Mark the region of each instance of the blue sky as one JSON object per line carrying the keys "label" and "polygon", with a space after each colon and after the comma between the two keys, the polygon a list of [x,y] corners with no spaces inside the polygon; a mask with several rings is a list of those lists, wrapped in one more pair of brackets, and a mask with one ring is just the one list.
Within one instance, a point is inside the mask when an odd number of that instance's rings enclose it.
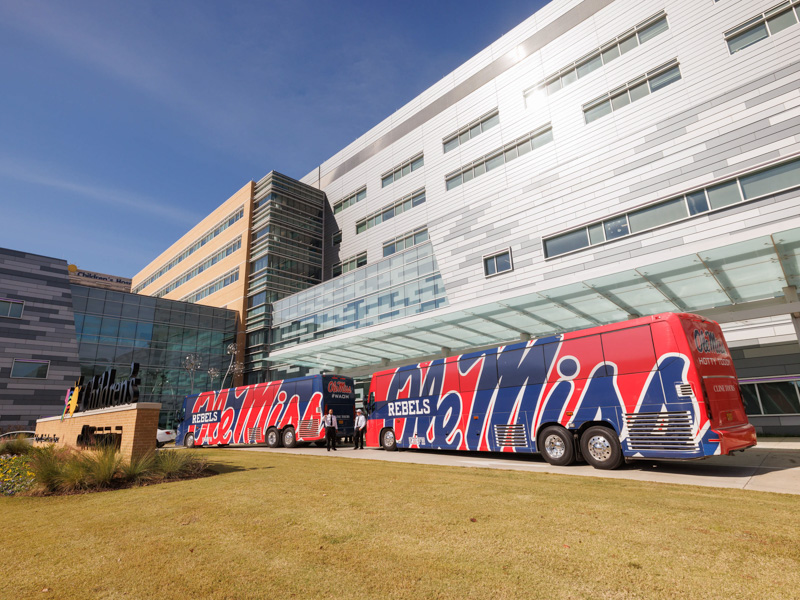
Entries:
{"label": "blue sky", "polygon": [[250,179],[257,180],[272,169],[300,178],[546,4],[546,0],[450,1],[239,1],[76,1],[0,0],[0,246],[63,258],[86,269],[131,277]]}

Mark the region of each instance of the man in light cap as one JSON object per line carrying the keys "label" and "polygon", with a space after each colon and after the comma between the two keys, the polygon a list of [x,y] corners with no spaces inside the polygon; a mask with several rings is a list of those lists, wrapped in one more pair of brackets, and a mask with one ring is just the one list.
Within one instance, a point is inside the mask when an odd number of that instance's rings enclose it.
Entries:
{"label": "man in light cap", "polygon": [[354,449],[364,449],[364,438],[366,427],[366,419],[361,409],[357,409],[355,422],[354,443]]}

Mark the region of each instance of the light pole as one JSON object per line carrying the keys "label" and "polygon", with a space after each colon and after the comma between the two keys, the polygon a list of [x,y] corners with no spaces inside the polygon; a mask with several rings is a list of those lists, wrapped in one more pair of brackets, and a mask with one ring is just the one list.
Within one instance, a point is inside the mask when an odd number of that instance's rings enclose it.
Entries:
{"label": "light pole", "polygon": [[218,369],[214,367],[210,367],[207,371],[210,381],[210,388],[213,389],[214,387],[214,380],[219,377],[220,372],[219,369]]}
{"label": "light pole", "polygon": [[225,375],[222,380],[221,385],[220,392],[224,387],[225,381],[227,377],[231,372],[234,366],[234,362],[236,357],[237,347],[237,343],[233,342],[228,345],[226,350],[228,355],[230,355],[230,362],[226,371]]}
{"label": "light pole", "polygon": [[191,353],[186,355],[182,363],[183,369],[190,373],[190,381],[191,389],[190,394],[193,394],[194,377],[194,373],[201,368],[202,357],[199,354]]}

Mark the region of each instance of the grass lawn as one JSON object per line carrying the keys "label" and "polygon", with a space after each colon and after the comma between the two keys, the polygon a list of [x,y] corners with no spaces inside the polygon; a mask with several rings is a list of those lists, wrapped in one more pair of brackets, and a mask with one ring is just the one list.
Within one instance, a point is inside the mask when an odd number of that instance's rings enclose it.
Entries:
{"label": "grass lawn", "polygon": [[797,496],[628,481],[480,469],[454,468],[228,450],[200,450],[220,476],[101,493],[56,497],[0,497],[0,598],[203,598],[216,599],[273,598],[514,598],[797,598],[800,593],[800,500]]}

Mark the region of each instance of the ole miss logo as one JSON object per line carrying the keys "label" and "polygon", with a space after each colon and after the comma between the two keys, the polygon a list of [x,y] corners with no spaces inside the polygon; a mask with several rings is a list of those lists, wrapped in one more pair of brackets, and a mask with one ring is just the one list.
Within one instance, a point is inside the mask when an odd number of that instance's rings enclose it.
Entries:
{"label": "ole miss logo", "polygon": [[343,381],[339,381],[331,380],[328,384],[327,388],[329,393],[335,393],[352,394],[352,387],[348,385]]}

